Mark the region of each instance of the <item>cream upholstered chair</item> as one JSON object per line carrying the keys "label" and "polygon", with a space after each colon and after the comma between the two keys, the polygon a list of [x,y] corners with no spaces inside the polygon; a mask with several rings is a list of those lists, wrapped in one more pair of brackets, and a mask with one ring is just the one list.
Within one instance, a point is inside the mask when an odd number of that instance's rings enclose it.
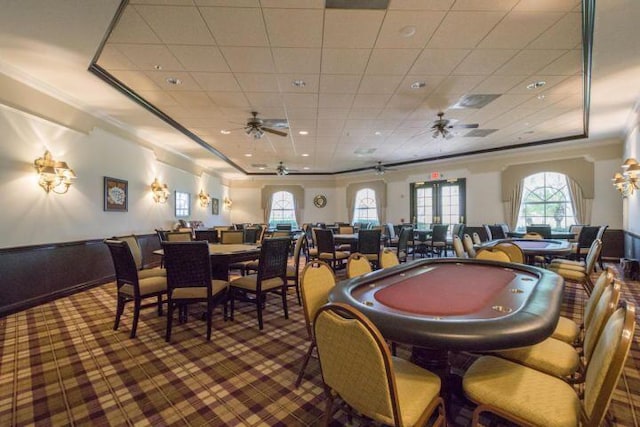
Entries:
{"label": "cream upholstered chair", "polygon": [[174,231],[166,233],[166,241],[174,242],[175,241],[191,241],[193,240],[193,236],[191,232],[192,231]]}
{"label": "cream upholstered chair", "polygon": [[520,425],[557,426],[600,426],[604,418],[614,390],[617,384],[629,351],[635,330],[635,307],[628,302],[617,310],[608,320],[595,347],[585,377],[583,398],[580,398],[573,387],[562,380],[510,361],[493,356],[482,356],[473,363],[463,377],[463,389],[467,397],[478,404],[473,414],[472,426],[478,425],[481,412],[493,412]]}
{"label": "cream upholstered chair", "polygon": [[[126,302],[134,302],[133,321],[131,328],[130,338],[134,338],[136,334],[140,311],[141,309],[152,305],[157,306],[157,312],[160,317],[163,313],[162,307],[163,301],[162,297],[167,293],[167,279],[165,275],[160,275],[141,278],[140,276],[132,253],[127,242],[120,240],[108,239],[103,242],[109,247],[112,258],[116,275],[117,297],[117,301],[116,316],[113,329],[117,331]],[[142,304],[142,301],[147,298],[157,298],[155,303]]]}
{"label": "cream upholstered chair", "polygon": [[525,256],[522,250],[519,246],[514,243],[510,242],[500,242],[495,245],[494,248],[501,251],[505,252],[509,257],[511,261],[515,263],[525,263]]}
{"label": "cream upholstered chair", "polygon": [[482,241],[478,233],[477,232],[473,232],[472,236],[473,242],[474,244],[478,245],[482,243]]}
{"label": "cream upholstered chair", "polygon": [[511,262],[509,255],[505,252],[497,249],[489,248],[484,248],[477,251],[475,259],[484,260],[496,261],[505,262]]}
{"label": "cream upholstered chair", "polygon": [[309,348],[304,359],[295,384],[296,388],[300,385],[306,368],[316,346],[313,334],[313,321],[318,310],[321,306],[327,303],[329,294],[336,284],[336,278],[334,273],[329,265],[321,261],[313,261],[306,265],[301,276],[300,287],[303,304],[303,309],[305,322],[310,342]]}
{"label": "cream upholstered chair", "polygon": [[581,324],[578,324],[571,319],[561,316],[551,337],[574,345],[581,345],[582,341],[581,336],[581,332],[588,327],[592,319],[593,311],[599,300],[602,293],[606,287],[612,284],[616,276],[614,271],[608,266],[600,275],[596,281],[591,294],[585,304],[583,318]]}
{"label": "cream upholstered chair", "polygon": [[499,356],[551,375],[565,379],[580,382],[582,374],[588,365],[596,343],[605,323],[617,307],[620,296],[620,285],[616,283],[603,291],[594,313],[594,318],[585,334],[584,348],[582,354],[584,360],[580,361],[580,354],[569,344],[553,338],[548,338],[537,344],[526,347],[508,350],[498,351],[494,353]]}
{"label": "cream upholstered chair", "polygon": [[226,298],[229,282],[220,280],[213,280],[211,276],[211,260],[208,247],[208,242],[202,241],[192,242],[164,242],[163,245],[167,275],[168,304],[167,315],[167,322],[165,340],[170,343],[174,309],[178,308],[179,320],[186,321],[188,304],[206,303],[206,322],[207,330],[206,334],[207,340],[211,340],[212,320],[212,314],[214,306],[219,303],[225,303],[225,319],[226,317]]}
{"label": "cream upholstered chair", "polygon": [[598,239],[593,241],[585,262],[566,260],[557,260],[555,259],[549,264],[548,269],[560,275],[565,279],[574,282],[580,283],[588,294],[592,293],[593,285],[590,277],[594,270],[602,248],[602,241]]}
{"label": "cream upholstered chair", "polygon": [[359,253],[354,253],[349,256],[347,261],[346,272],[348,278],[353,278],[373,271],[371,264],[367,258],[363,255]]}
{"label": "cream upholstered chair", "polygon": [[125,236],[120,236],[113,239],[127,242],[129,248],[135,261],[138,277],[140,279],[151,277],[160,276],[166,276],[166,270],[163,268],[158,268],[144,269],[142,253],[139,243],[135,235],[129,235]]}
{"label": "cream upholstered chair", "polygon": [[224,230],[219,233],[221,234],[220,243],[225,244],[244,244],[244,230]]}
{"label": "cream upholstered chair", "polygon": [[399,264],[400,263],[396,253],[393,249],[388,248],[384,248],[381,253],[380,260],[380,268],[386,268],[391,267]]}
{"label": "cream upholstered chair", "polygon": [[[475,258],[476,256],[476,251],[474,247],[474,242],[471,237],[467,234],[463,234],[463,244],[465,251],[467,254],[469,258]],[[477,235],[477,232],[473,234]]]}
{"label": "cream upholstered chair", "polygon": [[380,261],[379,263],[381,244],[381,228],[365,230],[360,230],[358,234],[358,252],[365,256],[370,261],[374,267],[379,267]]}
{"label": "cream upholstered chair", "polygon": [[354,411],[383,424],[395,426],[424,426],[435,411],[438,411],[436,425],[444,424],[445,420],[444,402],[440,396],[440,377],[405,360],[392,356],[384,339],[373,323],[353,307],[339,303],[325,305],[318,310],[314,322],[315,337],[326,396],[325,425],[329,426],[333,413],[334,400],[337,395]]}
{"label": "cream upholstered chair", "polygon": [[462,241],[458,235],[453,235],[452,238],[452,246],[456,257],[461,258],[466,258],[466,254]]}
{"label": "cream upholstered chair", "polygon": [[349,253],[342,251],[337,251],[335,247],[335,243],[332,230],[323,229],[315,229],[319,255],[318,256],[319,259],[326,262],[335,269],[343,265],[349,257]]}

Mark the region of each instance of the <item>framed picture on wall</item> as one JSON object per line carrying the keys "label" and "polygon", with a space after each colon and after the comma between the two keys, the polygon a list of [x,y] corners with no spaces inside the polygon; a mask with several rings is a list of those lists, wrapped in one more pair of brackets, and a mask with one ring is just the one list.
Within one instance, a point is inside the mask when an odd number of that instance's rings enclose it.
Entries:
{"label": "framed picture on wall", "polygon": [[105,176],[104,179],[103,189],[104,195],[104,211],[128,212],[128,181]]}
{"label": "framed picture on wall", "polygon": [[211,200],[212,212],[213,215],[219,215],[219,199],[215,198],[212,198]]}
{"label": "framed picture on wall", "polygon": [[188,217],[190,214],[190,193],[185,192],[175,191],[175,217]]}

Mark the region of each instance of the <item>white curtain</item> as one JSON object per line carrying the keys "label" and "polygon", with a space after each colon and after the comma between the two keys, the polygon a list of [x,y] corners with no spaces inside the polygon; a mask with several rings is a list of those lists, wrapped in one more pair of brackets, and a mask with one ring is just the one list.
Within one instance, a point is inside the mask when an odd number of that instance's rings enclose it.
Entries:
{"label": "white curtain", "polygon": [[302,212],[304,208],[304,187],[297,185],[268,185],[262,188],[262,206],[264,214],[264,222],[268,223],[272,207],[273,194],[274,194],[280,191],[285,191],[291,193],[293,197],[295,219],[298,224],[302,224]]}
{"label": "white curtain", "polygon": [[571,178],[567,176],[567,181],[569,192],[572,202],[577,223],[580,224],[590,224],[591,214],[591,207],[593,199],[588,199],[584,197],[583,192],[579,184]]}
{"label": "white curtain", "polygon": [[384,224],[387,216],[385,215],[387,203],[386,196],[386,183],[380,179],[379,181],[375,181],[352,184],[348,185],[346,189],[346,204],[348,211],[348,217],[349,223],[353,223],[356,198],[357,192],[362,189],[368,188],[373,190],[376,198],[376,208],[378,219],[380,224]]}
{"label": "white curtain", "polygon": [[510,230],[515,230],[518,221],[518,217],[521,205],[523,194],[524,181],[520,180],[517,184],[515,184],[509,198],[505,204],[505,218],[506,222],[509,226]]}

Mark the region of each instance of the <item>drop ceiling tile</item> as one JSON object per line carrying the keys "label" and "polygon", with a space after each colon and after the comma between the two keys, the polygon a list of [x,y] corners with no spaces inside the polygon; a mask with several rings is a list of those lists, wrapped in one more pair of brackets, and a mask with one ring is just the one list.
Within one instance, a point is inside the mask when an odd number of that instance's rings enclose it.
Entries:
{"label": "drop ceiling tile", "polygon": [[213,44],[213,40],[209,31],[197,8],[193,7],[165,6],[136,6],[136,9],[153,30],[160,38],[164,43],[173,44]]}
{"label": "drop ceiling tile", "polygon": [[[292,134],[298,134],[294,137],[298,138],[302,141],[311,139],[307,137],[312,137],[316,126],[316,119],[289,119],[289,123]],[[310,135],[299,135],[298,132],[300,131],[305,131],[310,132]]]}
{"label": "drop ceiling tile", "polygon": [[514,49],[523,48],[533,41],[562,17],[562,13],[548,12],[511,12],[495,27],[479,45],[480,48],[495,48]]}
{"label": "drop ceiling tile", "polygon": [[235,73],[235,76],[242,90],[246,92],[279,92],[278,81],[275,74],[257,73]]}
{"label": "drop ceiling tile", "polygon": [[245,93],[247,99],[252,107],[259,109],[263,109],[269,107],[274,107],[281,106],[283,101],[281,95],[278,93],[259,93]]}
{"label": "drop ceiling tile", "polygon": [[410,71],[409,74],[414,75],[449,75],[471,51],[466,49],[425,49],[418,57]]}
{"label": "drop ceiling tile", "polygon": [[367,64],[371,51],[370,49],[322,49],[322,61],[321,72],[324,74],[359,74],[363,73]]}
{"label": "drop ceiling tile", "polygon": [[109,36],[109,43],[160,43],[162,42],[133,6],[127,6],[119,20],[117,25]]}
{"label": "drop ceiling tile", "polygon": [[206,93],[202,92],[188,91],[174,91],[171,95],[176,101],[180,105],[188,108],[212,106],[213,104],[211,100]]}
{"label": "drop ceiling tile", "polygon": [[446,14],[441,11],[387,11],[385,18],[379,35],[375,47],[380,48],[423,48],[438,26]]}
{"label": "drop ceiling tile", "polygon": [[557,75],[565,75],[580,74],[582,71],[582,51],[578,50],[570,50],[548,65],[540,70],[540,74]]}
{"label": "drop ceiling tile", "polygon": [[204,91],[240,91],[240,88],[232,73],[216,73],[194,72],[190,74]]}
{"label": "drop ceiling tile", "polygon": [[317,111],[318,111],[317,107],[313,106],[314,107],[308,106],[307,107],[294,109],[287,112],[288,118],[290,120],[316,120],[317,116]]}
{"label": "drop ceiling tile", "polygon": [[534,73],[548,65],[565,53],[565,51],[559,50],[525,50],[518,54],[496,71],[496,75],[515,75],[530,74]]}
{"label": "drop ceiling tile", "polygon": [[396,9],[405,10],[449,10],[454,2],[454,0],[391,0],[388,9],[391,10],[398,10]]}
{"label": "drop ceiling tile", "polygon": [[[350,110],[349,109],[351,104],[350,102],[347,108],[318,107],[318,124],[322,120],[340,120],[340,119],[344,120],[344,118],[348,116]],[[320,97],[320,101],[325,96],[321,94]],[[351,95],[352,97],[355,95]]]}
{"label": "drop ceiling tile", "polygon": [[523,75],[501,75],[499,76],[493,75],[488,77],[471,90],[471,93],[476,94],[499,94],[507,92],[525,79],[527,77]]}
{"label": "drop ceiling tile", "polygon": [[192,71],[226,72],[230,71],[228,66],[219,49],[214,46],[175,45],[169,45],[168,48],[183,66]]}
{"label": "drop ceiling tile", "polygon": [[357,94],[353,104],[353,108],[384,108],[385,105],[390,98],[390,94]]}
{"label": "drop ceiling tile", "polygon": [[577,44],[581,43],[582,31],[582,15],[579,13],[569,13],[557,22],[549,29],[542,34],[528,46],[528,48],[537,49],[571,49]]}
{"label": "drop ceiling tile", "polygon": [[180,63],[166,47],[162,45],[136,44],[120,44],[117,49],[122,53],[141,70],[156,70],[156,66],[160,66],[163,71],[180,71],[184,69]]}
{"label": "drop ceiling tile", "polygon": [[483,11],[478,12],[449,12],[427,45],[428,48],[474,48],[496,25],[505,15],[505,12]]}
{"label": "drop ceiling tile", "polygon": [[576,7],[576,5],[580,5],[580,0],[520,0],[518,4],[513,9],[517,11],[570,11]]}
{"label": "drop ceiling tile", "polygon": [[[281,92],[306,93],[312,92],[317,93],[319,90],[319,80],[320,76],[317,74],[307,74],[297,73],[295,74],[280,74],[276,75],[279,87]],[[293,82],[297,80],[301,80],[305,83],[304,87],[296,87]]]}
{"label": "drop ceiling tile", "polygon": [[270,43],[274,47],[315,47],[317,48],[322,46],[322,36],[323,14],[323,10],[301,9],[264,9],[263,13]]}
{"label": "drop ceiling tile", "polygon": [[131,61],[123,54],[118,50],[117,45],[106,44],[103,49],[99,58],[98,63],[102,68],[112,70],[134,70],[137,68],[132,61]]}
{"label": "drop ceiling tile", "polygon": [[456,75],[488,75],[493,73],[499,68],[519,52],[517,50],[503,49],[478,49],[471,52],[456,68],[452,73]]}
{"label": "drop ceiling tile", "polygon": [[390,75],[365,75],[362,79],[358,92],[360,94],[389,94],[394,93],[404,76],[398,75],[394,76]]}
{"label": "drop ceiling tile", "polygon": [[178,105],[175,99],[168,93],[163,91],[157,90],[140,90],[136,92],[143,98],[153,105],[161,109],[167,106],[173,106]]}
{"label": "drop ceiling tile", "polygon": [[257,8],[215,7],[202,7],[200,11],[219,46],[244,46],[263,47],[269,45],[263,20],[261,10]]}
{"label": "drop ceiling tile", "polygon": [[269,48],[251,47],[220,47],[221,51],[233,72],[242,73],[274,73],[274,65]]}
{"label": "drop ceiling tile", "polygon": [[361,78],[360,75],[326,74],[320,74],[320,93],[356,93],[358,89]]}
{"label": "drop ceiling tile", "polygon": [[348,115],[348,119],[372,119],[377,118],[377,115],[383,110],[380,108],[376,109],[368,108],[352,108]]}
{"label": "drop ceiling tile", "polygon": [[194,4],[193,0],[137,0],[130,0],[128,4],[159,4],[170,5],[189,6],[193,6]]}
{"label": "drop ceiling tile", "polygon": [[260,0],[260,3],[263,8],[293,8],[316,9],[323,9],[325,6],[325,0]]}
{"label": "drop ceiling tile", "polygon": [[[172,91],[196,91],[201,89],[195,80],[194,80],[189,73],[183,72],[146,71],[145,75],[151,79],[158,86],[165,90]],[[179,79],[181,83],[176,85],[168,83],[167,79],[175,79]]]}
{"label": "drop ceiling tile", "polygon": [[484,0],[457,0],[451,9],[455,10],[476,11],[484,11],[488,10],[501,11],[507,11],[512,10],[513,6],[517,4],[519,0],[494,0],[490,1]]}
{"label": "drop ceiling tile", "polygon": [[582,76],[573,76],[560,81],[554,86],[550,88],[543,92],[544,93],[550,92],[552,94],[577,95],[582,95],[583,91],[583,81]]}
{"label": "drop ceiling tile", "polygon": [[110,73],[118,80],[123,83],[130,88],[134,90],[158,90],[161,88],[160,85],[156,84],[153,79],[150,78],[142,72],[137,71],[117,70],[110,70]]}
{"label": "drop ceiling tile", "polygon": [[260,0],[193,0],[197,6],[214,6],[243,7],[260,7]]}
{"label": "drop ceiling tile", "polygon": [[314,107],[318,105],[318,94],[305,94],[288,93],[284,93],[282,96],[286,109],[297,108]]}
{"label": "drop ceiling tile", "polygon": [[381,75],[385,74],[400,75],[405,75],[413,65],[416,58],[421,51],[418,49],[377,49],[377,48],[372,51],[366,70],[366,74],[377,74]]}
{"label": "drop ceiling tile", "polygon": [[322,46],[325,48],[371,48],[375,45],[382,21],[385,15],[385,11],[379,10],[357,10],[335,9],[326,9],[324,17],[324,36]]}
{"label": "drop ceiling tile", "polygon": [[387,104],[387,108],[413,109],[421,105],[424,100],[427,96],[424,94],[396,94],[390,98]]}
{"label": "drop ceiling tile", "polygon": [[321,53],[321,49],[311,48],[272,48],[273,57],[276,65],[277,72],[282,73],[311,73],[316,74],[320,72]]}

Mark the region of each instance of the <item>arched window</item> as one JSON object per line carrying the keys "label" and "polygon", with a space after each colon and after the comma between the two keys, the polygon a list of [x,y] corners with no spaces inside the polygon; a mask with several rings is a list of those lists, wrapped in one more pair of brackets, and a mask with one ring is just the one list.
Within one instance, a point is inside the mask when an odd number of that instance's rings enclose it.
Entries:
{"label": "arched window", "polygon": [[356,223],[377,225],[379,224],[379,219],[377,213],[377,205],[375,191],[369,188],[365,188],[360,190],[356,193],[353,219],[353,223],[356,224]]}
{"label": "arched window", "polygon": [[569,226],[576,223],[572,201],[569,191],[566,174],[552,172],[543,172],[526,177],[523,181],[523,187],[522,200],[518,218],[517,230],[525,230],[527,225],[540,224],[549,224],[553,230],[567,230]]}
{"label": "arched window", "polygon": [[275,227],[279,224],[291,225],[292,229],[298,229],[295,213],[295,205],[293,195],[292,193],[285,191],[277,191],[272,196],[271,210],[269,218],[269,227]]}

